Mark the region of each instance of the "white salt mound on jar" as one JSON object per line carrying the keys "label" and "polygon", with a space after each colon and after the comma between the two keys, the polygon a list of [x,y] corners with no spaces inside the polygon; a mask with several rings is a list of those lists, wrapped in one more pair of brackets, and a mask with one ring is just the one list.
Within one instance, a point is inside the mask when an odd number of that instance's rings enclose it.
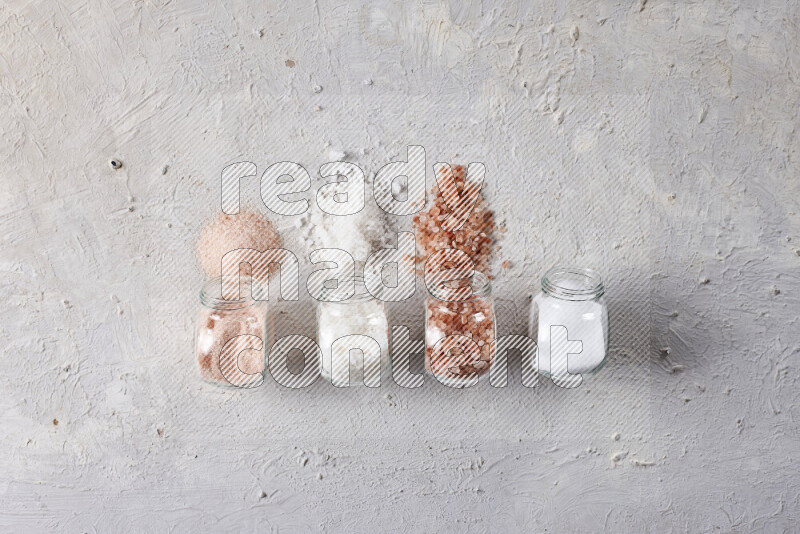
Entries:
{"label": "white salt mound on jar", "polygon": [[[364,371],[379,366],[383,376],[389,368],[389,352],[388,321],[384,303],[368,294],[364,285],[362,269],[370,254],[387,245],[397,246],[388,239],[392,235],[384,213],[368,194],[365,203],[359,212],[348,215],[332,215],[312,205],[312,210],[297,221],[304,241],[309,251],[320,248],[340,249],[348,252],[355,261],[356,294],[342,302],[330,302],[320,301],[317,306],[317,338],[322,354],[321,371],[323,376],[338,385],[340,378],[348,376],[350,385],[363,384]],[[352,335],[368,336],[375,341],[381,352],[372,350],[375,345],[370,343],[370,350],[352,350],[345,344],[339,343],[334,347],[335,340]],[[372,190],[372,185],[367,181],[366,190]],[[322,191],[321,195],[328,195],[329,191]]]}

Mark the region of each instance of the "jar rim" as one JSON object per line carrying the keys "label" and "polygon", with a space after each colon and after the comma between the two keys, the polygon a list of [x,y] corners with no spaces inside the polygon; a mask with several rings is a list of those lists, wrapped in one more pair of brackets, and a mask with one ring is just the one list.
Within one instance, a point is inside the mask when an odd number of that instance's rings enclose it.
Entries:
{"label": "jar rim", "polygon": [[570,266],[557,266],[547,270],[541,280],[541,287],[543,292],[556,298],[574,301],[591,300],[604,296],[605,286],[599,273],[593,269]]}
{"label": "jar rim", "polygon": [[252,278],[249,276],[240,276],[240,286],[242,295],[239,299],[231,300],[223,299],[221,295],[222,287],[222,277],[213,278],[205,281],[200,292],[200,301],[203,306],[217,310],[237,310],[247,308],[257,303],[252,297],[251,289],[252,285]]}

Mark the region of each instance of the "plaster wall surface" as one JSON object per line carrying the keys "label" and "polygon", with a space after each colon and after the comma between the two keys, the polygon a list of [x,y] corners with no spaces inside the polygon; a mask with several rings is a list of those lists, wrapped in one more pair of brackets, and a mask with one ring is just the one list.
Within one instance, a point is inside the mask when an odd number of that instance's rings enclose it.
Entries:
{"label": "plaster wall surface", "polygon": [[[142,0],[10,1],[0,4],[0,333],[0,530],[80,532],[214,531],[439,532],[789,532],[800,521],[798,377],[800,372],[800,140],[800,4],[784,1],[646,1],[376,2],[372,3]],[[255,391],[220,390],[197,380],[192,348],[201,276],[193,248],[201,226],[219,209],[220,170],[231,162],[253,160],[261,173],[274,161],[299,161],[319,184],[318,167],[340,151],[370,174],[405,155],[409,144],[425,146],[428,169],[437,161],[486,163],[488,198],[506,230],[494,274],[500,333],[526,333],[529,299],[548,266],[572,263],[596,268],[606,280],[612,331],[610,358],[604,369],[573,391],[543,381],[533,390],[520,386],[519,361],[512,358],[510,387],[453,391],[427,379],[423,388],[337,389],[319,382],[304,391],[281,388],[270,379]],[[421,302],[390,307],[391,320],[421,332]],[[293,220],[275,219],[289,247],[302,252]],[[243,182],[242,199],[262,210],[256,179]],[[283,308],[284,328],[314,328],[312,323]]]}

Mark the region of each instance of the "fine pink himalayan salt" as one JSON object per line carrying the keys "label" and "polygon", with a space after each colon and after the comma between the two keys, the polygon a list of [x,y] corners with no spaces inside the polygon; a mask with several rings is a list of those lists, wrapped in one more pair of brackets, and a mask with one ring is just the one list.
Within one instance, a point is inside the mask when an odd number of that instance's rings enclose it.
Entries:
{"label": "fine pink himalayan salt", "polygon": [[283,245],[281,238],[271,222],[265,217],[257,213],[243,209],[237,215],[218,214],[201,232],[197,242],[197,252],[200,263],[208,277],[213,278],[221,276],[221,263],[223,255],[230,251],[243,248],[249,248],[261,251],[274,248],[279,248]]}

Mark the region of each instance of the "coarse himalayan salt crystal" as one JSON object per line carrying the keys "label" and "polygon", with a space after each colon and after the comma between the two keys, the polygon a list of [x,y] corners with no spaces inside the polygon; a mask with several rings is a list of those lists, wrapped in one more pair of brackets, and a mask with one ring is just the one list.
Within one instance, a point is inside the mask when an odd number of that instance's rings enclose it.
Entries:
{"label": "coarse himalayan salt crystal", "polygon": [[[493,304],[490,298],[474,298],[461,302],[445,302],[430,296],[426,304],[426,370],[436,376],[451,379],[458,379],[470,376],[487,374],[494,359],[494,337],[496,333]],[[460,229],[450,232],[442,228],[443,221],[449,216],[450,210],[437,187],[433,187],[434,200],[428,210],[415,216],[413,220],[418,250],[417,264],[423,266],[430,255],[442,249],[453,248],[465,252],[472,260],[475,271],[486,274],[489,279],[490,262],[494,246],[495,225],[493,212],[489,210],[485,199],[479,195],[474,207]],[[475,344],[465,347],[471,354],[465,354],[463,347],[449,350],[434,350],[435,345],[445,336],[461,335],[473,340]],[[462,197],[470,198],[470,191],[465,187],[475,187],[466,184],[464,166],[452,166],[455,181]],[[446,262],[441,267],[450,268],[455,267]]]}
{"label": "coarse himalayan salt crystal", "polygon": [[[420,266],[424,264],[430,254],[445,248],[454,248],[462,250],[473,260],[475,270],[488,274],[490,261],[492,256],[495,226],[493,214],[481,193],[467,219],[459,230],[451,232],[446,231],[440,226],[450,213],[450,209],[445,202],[437,187],[433,187],[434,200],[428,210],[413,217],[413,225],[416,237],[418,252],[417,261]],[[461,165],[454,165],[453,172],[456,184],[462,196],[469,197],[468,191],[464,191],[465,185],[465,167]]]}
{"label": "coarse himalayan salt crystal", "polygon": [[[221,263],[223,255],[230,251],[242,248],[250,248],[262,251],[275,248],[279,248],[283,245],[281,238],[271,222],[265,217],[255,212],[244,209],[235,215],[219,213],[201,232],[197,242],[197,252],[200,263],[206,274],[211,278],[219,277],[221,273]],[[270,273],[275,268],[271,266]]]}

